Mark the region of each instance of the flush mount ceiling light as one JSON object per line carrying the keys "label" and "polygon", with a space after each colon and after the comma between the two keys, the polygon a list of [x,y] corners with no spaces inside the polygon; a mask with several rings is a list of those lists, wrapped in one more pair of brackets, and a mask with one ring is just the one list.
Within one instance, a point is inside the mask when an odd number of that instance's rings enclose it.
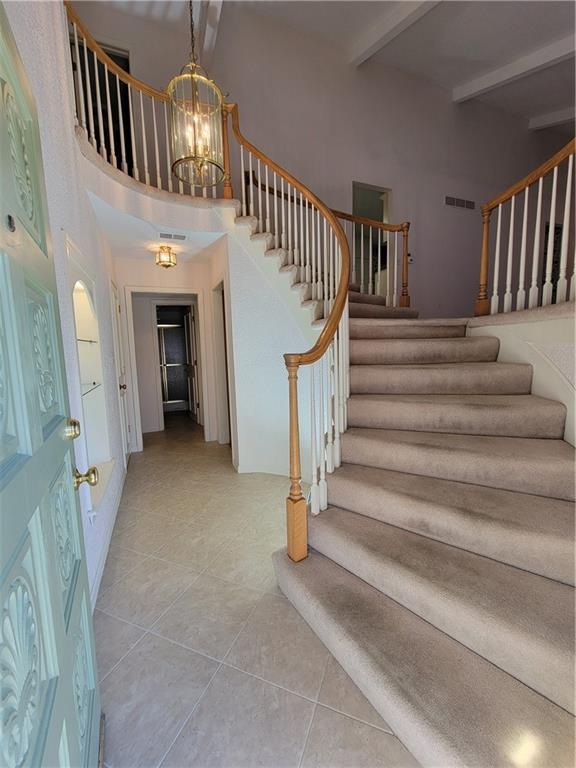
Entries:
{"label": "flush mount ceiling light", "polygon": [[220,88],[210,79],[198,63],[195,45],[193,10],[193,2],[189,0],[191,49],[190,61],[169,84],[167,90],[170,105],[171,119],[172,172],[180,180],[194,187],[211,187],[223,181],[225,176],[222,121],[224,100]]}
{"label": "flush mount ceiling light", "polygon": [[156,265],[167,268],[173,267],[177,265],[177,260],[176,255],[173,251],[171,247],[166,245],[161,245],[156,255],[156,259],[155,261]]}

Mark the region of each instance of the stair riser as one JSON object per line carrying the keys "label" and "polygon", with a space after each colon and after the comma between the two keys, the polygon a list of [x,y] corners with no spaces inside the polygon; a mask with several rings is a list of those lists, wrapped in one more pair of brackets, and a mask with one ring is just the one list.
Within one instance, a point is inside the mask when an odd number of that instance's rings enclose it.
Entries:
{"label": "stair riser", "polygon": [[438,404],[430,402],[366,401],[355,400],[353,396],[348,402],[348,426],[354,427],[377,428],[475,435],[562,439],[564,431],[566,409],[563,405],[552,401],[549,406],[542,406],[528,411],[467,405],[447,404]]}
{"label": "stair riser", "polygon": [[560,649],[535,639],[529,627],[521,628],[504,622],[496,616],[491,616],[481,603],[472,606],[454,592],[450,595],[436,589],[433,581],[423,580],[391,559],[376,556],[352,538],[325,524],[319,516],[310,526],[309,540],[312,547],[459,642],[559,705],[570,711],[574,709],[572,692],[571,653],[569,648]]}
{"label": "stair riser", "polygon": [[444,369],[408,368],[395,368],[377,367],[372,365],[358,366],[351,365],[350,370],[351,394],[529,394],[531,390],[532,368],[528,365],[516,365],[504,368],[493,366],[471,372],[465,369],[460,369],[456,366]]}
{"label": "stair riser", "polygon": [[384,306],[361,303],[351,303],[349,305],[349,316],[352,318],[402,318],[406,319],[411,318],[417,319],[418,315],[418,311],[405,308],[388,308]]}
{"label": "stair riser", "polygon": [[426,325],[400,326],[354,325],[352,319],[350,322],[350,340],[363,339],[415,339],[438,338],[460,338],[466,336],[466,329],[465,325],[459,326],[424,326]]}
{"label": "stair riser", "polygon": [[313,552],[302,563],[292,563],[283,551],[274,554],[274,565],[280,588],[399,738],[425,768],[450,768],[500,766],[510,763],[511,732],[519,722],[537,739],[541,750],[535,768],[563,767],[573,764],[573,721],[570,715],[466,648],[333,563]]}
{"label": "stair riser", "polygon": [[564,465],[553,460],[530,463],[523,458],[510,455],[504,457],[446,448],[434,447],[412,443],[390,442],[378,442],[349,431],[342,436],[342,458],[343,462],[480,485],[536,495],[574,501],[574,482],[572,477],[567,476]]}
{"label": "stair riser", "polygon": [[365,293],[357,292],[350,290],[348,296],[349,294],[349,300],[350,302],[384,306],[386,305],[386,297],[382,296]]}
{"label": "stair riser", "polygon": [[414,365],[447,363],[492,362],[497,359],[499,348],[499,339],[490,337],[456,339],[404,340],[393,339],[385,340],[351,340],[350,345],[350,363],[362,365]]}
{"label": "stair riser", "polygon": [[[575,585],[573,538],[562,534],[545,536],[539,531],[522,529],[482,514],[463,515],[462,502],[458,504],[456,491],[453,505],[431,502],[429,498],[419,498],[417,492],[403,492],[392,488],[393,482],[384,487],[350,479],[337,471],[331,476],[328,485],[328,505],[339,507],[466,550],[569,585]],[[568,502],[547,499],[546,504],[566,505],[571,515],[572,505]],[[485,499],[487,504],[494,503],[494,499]],[[543,514],[547,513],[547,506],[543,505]],[[501,503],[511,503],[507,498]]]}

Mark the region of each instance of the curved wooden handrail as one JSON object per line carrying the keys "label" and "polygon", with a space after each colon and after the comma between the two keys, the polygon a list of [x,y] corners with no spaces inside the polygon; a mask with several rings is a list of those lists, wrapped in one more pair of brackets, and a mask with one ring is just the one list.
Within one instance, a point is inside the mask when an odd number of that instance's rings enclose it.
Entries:
{"label": "curved wooden handrail", "polygon": [[554,155],[529,174],[496,197],[481,206],[483,211],[490,211],[507,201],[551,171],[570,155],[576,152],[576,138],[574,138]]}
{"label": "curved wooden handrail", "polygon": [[393,232],[408,231],[410,227],[410,222],[403,222],[399,224],[391,224],[355,215],[332,209],[333,212],[337,218],[352,222],[358,224],[367,226],[384,231]]}
{"label": "curved wooden handrail", "polygon": [[153,98],[163,101],[168,101],[168,97],[166,93],[150,86],[127,73],[116,64],[101,47],[87,29],[71,4],[70,0],[64,0],[64,4],[69,21],[75,24],[85,40],[88,47],[95,52],[98,59],[104,64],[125,83],[135,89],[140,91]]}
{"label": "curved wooden handrail", "polygon": [[238,104],[227,104],[225,108],[231,115],[233,132],[238,142],[254,155],[266,164],[306,197],[323,215],[330,224],[339,242],[342,262],[340,278],[332,309],[321,333],[313,347],[304,353],[285,353],[284,358],[288,369],[314,363],[324,355],[335,334],[346,305],[350,275],[350,255],[347,237],[336,215],[310,190],[287,171],[264,154],[248,141],[243,135],[239,126]]}

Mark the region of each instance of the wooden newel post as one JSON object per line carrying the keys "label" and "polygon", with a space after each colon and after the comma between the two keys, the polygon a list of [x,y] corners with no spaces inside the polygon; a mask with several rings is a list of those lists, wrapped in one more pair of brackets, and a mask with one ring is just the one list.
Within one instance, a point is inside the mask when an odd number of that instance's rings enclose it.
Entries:
{"label": "wooden newel post", "polygon": [[287,548],[289,557],[296,562],[306,559],[308,553],[307,540],[307,508],[306,501],[302,494],[299,430],[297,381],[298,377],[298,363],[294,361],[290,355],[286,355],[285,359],[288,372],[289,392],[289,426],[290,438],[289,442],[290,462],[290,491],[286,501],[287,525]]}
{"label": "wooden newel post", "polygon": [[409,256],[408,247],[408,234],[410,225],[408,221],[402,224],[403,247],[402,268],[402,283],[400,299],[400,307],[410,307],[410,298],[408,288],[409,279],[408,274],[408,260]]}
{"label": "wooden newel post", "polygon": [[233,192],[231,180],[230,155],[229,147],[228,126],[228,116],[229,110],[227,105],[224,105],[222,114],[223,146],[223,153],[225,177],[224,178],[224,199],[233,199]]}
{"label": "wooden newel post", "polygon": [[479,286],[479,290],[475,305],[475,316],[489,315],[490,311],[490,305],[487,292],[489,264],[489,242],[491,209],[486,206],[482,206],[482,224],[483,228],[482,235],[482,243]]}

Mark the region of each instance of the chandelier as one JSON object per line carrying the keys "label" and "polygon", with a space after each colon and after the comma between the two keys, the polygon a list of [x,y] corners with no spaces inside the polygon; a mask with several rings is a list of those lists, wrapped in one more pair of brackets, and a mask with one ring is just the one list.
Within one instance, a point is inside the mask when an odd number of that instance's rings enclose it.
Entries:
{"label": "chandelier", "polygon": [[169,268],[177,265],[177,260],[176,255],[173,251],[171,247],[167,245],[161,245],[156,255],[155,264],[165,268]]}
{"label": "chandelier", "polygon": [[171,119],[172,172],[181,181],[193,187],[211,187],[223,181],[225,176],[222,128],[223,98],[221,90],[198,64],[195,43],[193,11],[193,1],[189,0],[191,53],[190,61],[168,85],[167,92],[169,98]]}

